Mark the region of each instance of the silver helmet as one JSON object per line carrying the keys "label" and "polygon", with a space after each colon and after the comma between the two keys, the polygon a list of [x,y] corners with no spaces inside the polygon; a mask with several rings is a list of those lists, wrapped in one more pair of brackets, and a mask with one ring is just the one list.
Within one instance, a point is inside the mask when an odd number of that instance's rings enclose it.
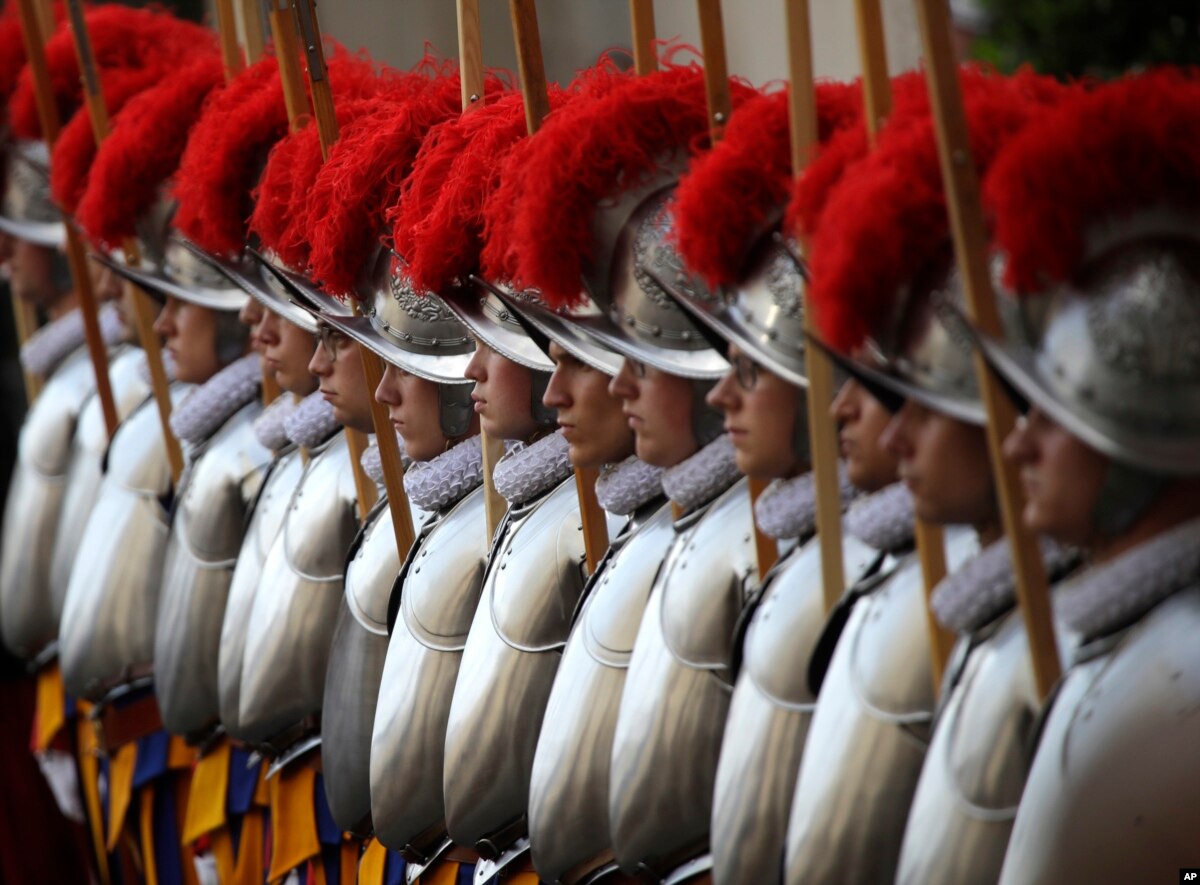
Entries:
{"label": "silver helmet", "polygon": [[622,356],[583,331],[580,325],[596,319],[602,320],[604,315],[597,304],[584,294],[578,304],[554,310],[539,298],[516,299],[498,291],[499,296],[522,324],[526,332],[538,347],[549,357],[548,347],[550,342],[557,344],[581,362],[611,377],[620,370],[623,360]]}
{"label": "silver helmet", "polygon": [[702,381],[716,381],[730,366],[709,342],[705,334],[665,290],[662,281],[671,280],[693,291],[699,289],[688,280],[680,257],[670,242],[671,220],[666,206],[674,188],[676,177],[669,167],[641,186],[626,193],[613,202],[598,207],[595,217],[595,255],[583,274],[584,290],[601,311],[581,318],[576,323],[607,347],[629,358],[642,362],[669,373]]}
{"label": "silver helmet", "polygon": [[6,178],[3,196],[0,200],[0,230],[16,238],[41,246],[51,248],[61,246],[65,239],[63,219],[51,196],[50,187],[49,149],[43,140],[20,140],[8,142],[6,153]]}
{"label": "silver helmet", "polygon": [[827,352],[836,363],[858,380],[890,410],[895,411],[909,399],[955,419],[978,426],[986,424],[986,415],[973,362],[972,333],[964,318],[965,293],[957,265],[952,265],[934,286],[920,285],[911,288],[898,299],[896,315],[892,321],[878,324],[887,331],[886,336],[868,339],[866,359],[853,359],[824,346],[819,340],[810,339]]}
{"label": "silver helmet", "polygon": [[471,397],[472,382],[463,375],[474,350],[474,343],[466,327],[436,294],[417,292],[404,272],[399,258],[389,249],[379,249],[371,278],[372,282],[363,294],[368,296],[361,316],[323,316],[326,322],[400,369],[436,384],[439,392],[439,420],[442,433],[450,439],[467,433],[473,413]]}
{"label": "silver helmet", "polygon": [[1200,244],[1195,219],[1160,210],[1109,227],[1091,238],[1080,274],[1048,297],[1046,318],[1032,324],[1040,333],[1015,340],[979,339],[985,357],[1014,391],[1094,449],[1134,471],[1160,477],[1200,474]]}
{"label": "silver helmet", "polygon": [[186,245],[200,261],[205,263],[266,308],[296,326],[312,334],[318,331],[317,321],[311,309],[298,301],[293,289],[287,286],[258,259],[247,250],[235,257],[226,257],[212,254],[187,240]]}
{"label": "silver helmet", "polygon": [[807,280],[807,268],[796,246],[775,229],[757,241],[750,252],[746,271],[736,285],[712,293],[690,284],[684,272],[662,279],[661,283],[687,310],[724,340],[734,344],[753,359],[797,387],[807,388],[808,382],[805,360],[805,337],[802,293]]}
{"label": "silver helmet", "polygon": [[168,226],[174,210],[173,206],[168,209],[156,208],[153,213],[156,230],[150,230],[151,224],[145,219],[139,226],[139,241],[150,259],[144,266],[131,267],[120,258],[100,252],[93,253],[93,257],[122,277],[131,281],[153,296],[163,299],[170,297],[218,311],[238,313],[249,298],[240,287],[231,284],[227,276],[218,269],[176,229]]}
{"label": "silver helmet", "polygon": [[353,312],[348,300],[341,299],[327,292],[317,283],[309,279],[304,273],[289,266],[272,250],[263,249],[252,243],[244,249],[248,264],[257,266],[257,273],[252,271],[248,277],[248,284],[253,287],[265,289],[268,294],[282,295],[307,310],[319,313],[323,316],[352,316]]}

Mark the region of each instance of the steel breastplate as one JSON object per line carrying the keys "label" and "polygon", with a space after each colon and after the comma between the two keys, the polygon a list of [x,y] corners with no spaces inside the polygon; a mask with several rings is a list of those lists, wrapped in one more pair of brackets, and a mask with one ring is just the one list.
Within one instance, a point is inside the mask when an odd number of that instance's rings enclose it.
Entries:
{"label": "steel breastplate", "polygon": [[28,412],[20,432],[16,462],[7,497],[0,548],[0,633],[7,648],[19,657],[30,658],[55,637],[58,625],[48,602],[56,532],[64,498],[77,421],[88,397],[95,391],[95,380],[85,347],[71,353],[47,380],[45,387]]}
{"label": "steel breastplate", "polygon": [[221,631],[218,658],[218,698],[221,723],[231,738],[242,739],[239,712],[241,679],[246,630],[268,552],[282,524],[295,489],[303,473],[304,462],[298,447],[281,454],[265,479],[247,529],[230,584]]}
{"label": "steel breastplate", "polygon": [[1079,650],[1094,655],[1070,669],[1052,702],[1019,806],[1000,879],[1001,883],[1088,881],[1105,883],[1179,881],[1179,868],[1195,857],[1200,821],[1200,751],[1200,642],[1200,588],[1194,585],[1167,598],[1126,631]]}
{"label": "steel breastplate", "polygon": [[534,864],[544,881],[558,881],[567,871],[612,850],[607,819],[612,745],[622,691],[634,644],[654,579],[675,535],[670,504],[662,504],[623,538],[614,539],[612,552],[597,576],[566,646],[547,705],[532,767],[529,808],[529,836]]}
{"label": "steel breastplate", "polygon": [[[915,556],[909,556],[893,575],[855,605],[833,654],[809,728],[788,823],[785,862],[785,882],[887,881],[893,879],[907,815],[928,745],[934,700],[922,576]],[[945,533],[948,572],[954,570],[979,549],[974,531],[953,527]]]}
{"label": "steel breastplate", "polygon": [[[778,882],[782,875],[782,850],[796,777],[815,701],[806,681],[809,660],[825,621],[819,539],[813,537],[778,565],[748,626],[743,645],[743,658],[726,722],[714,790],[711,845],[715,880],[726,883]],[[883,554],[847,534],[843,536],[843,558],[848,585],[855,585]]]}
{"label": "steel breastplate", "polygon": [[[386,498],[381,499],[362,530],[346,566],[343,599],[339,608],[325,677],[322,725],[322,766],[326,796],[335,822],[340,829],[369,835],[371,813],[369,767],[372,730],[388,644],[387,607],[401,567],[397,549],[392,516]],[[419,531],[428,514],[411,508],[415,531]]]}
{"label": "steel breastplate", "polygon": [[621,868],[629,872],[643,864],[661,872],[707,850],[714,781],[731,691],[729,666],[735,627],[756,562],[747,482],[743,478],[715,500],[699,519],[676,537],[655,583],[638,633],[621,702],[613,743],[609,812],[614,851]]}
{"label": "steel breastplate", "polygon": [[462,653],[479,602],[488,550],[483,487],[474,490],[444,514],[430,519],[413,549],[398,584],[399,599],[395,621],[388,641],[372,731],[369,758],[371,814],[377,837],[388,847],[399,850],[411,845],[422,852],[443,835],[445,812],[443,780],[446,726]]}
{"label": "steel breastplate", "polygon": [[249,741],[267,741],[320,711],[330,644],[342,595],[345,555],[358,529],[355,490],[346,436],[341,430],[318,452],[314,452],[292,497],[287,514],[267,556],[246,631],[239,709],[240,726]]}
{"label": "steel breastplate", "polygon": [[[454,842],[473,847],[518,824],[527,811],[530,771],[544,710],[582,588],[584,548],[574,480],[569,477],[539,500],[511,510],[506,525],[489,558],[482,594],[464,649],[447,725],[444,781],[447,829]],[[508,844],[495,844],[502,851]]]}
{"label": "steel breastplate", "polygon": [[238,410],[211,437],[188,467],[175,507],[165,561],[156,628],[154,657],[156,697],[165,728],[173,733],[189,735],[213,726],[219,718],[218,681],[218,652],[226,600],[251,505],[272,455],[258,442],[253,425],[263,407],[257,399]]}
{"label": "steel breastplate", "polygon": [[[57,529],[50,575],[51,612],[56,636],[68,584],[81,538],[103,478],[103,463],[109,440],[98,397],[92,394],[85,403],[77,424],[67,482]],[[150,396],[150,387],[142,377],[141,368],[145,353],[139,348],[120,346],[110,353],[109,376],[118,416],[121,421]]]}
{"label": "steel breastplate", "polygon": [[1027,637],[1018,612],[1006,614],[989,635],[971,649],[960,678],[953,687],[940,714],[910,810],[896,880],[905,883],[953,883],[976,878],[982,881],[997,881],[1028,769],[1032,732],[1040,705],[1030,669]]}
{"label": "steel breastplate", "polygon": [[[148,667],[153,658],[154,631],[165,551],[169,533],[163,502],[170,493],[171,481],[156,403],[148,399],[118,428],[106,457],[106,471],[98,496],[83,533],[66,596],[60,628],[60,662],[67,692],[91,700],[99,700],[108,689],[125,681],[133,669]],[[172,402],[177,405],[193,388],[176,384],[171,387]]]}

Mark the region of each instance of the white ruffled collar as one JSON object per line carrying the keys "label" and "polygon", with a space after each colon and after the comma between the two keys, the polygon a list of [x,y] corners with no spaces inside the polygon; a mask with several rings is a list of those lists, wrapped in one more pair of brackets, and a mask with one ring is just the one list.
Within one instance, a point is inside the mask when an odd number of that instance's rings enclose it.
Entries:
{"label": "white ruffled collar", "polygon": [[557,485],[571,474],[572,469],[568,456],[568,443],[559,430],[531,444],[518,444],[496,463],[493,475],[496,490],[513,506],[517,506],[542,494]]}
{"label": "white ruffled collar", "polygon": [[1055,594],[1055,611],[1064,625],[1082,636],[1085,641],[1110,634],[1137,621],[1164,599],[1200,581],[1200,519],[1193,519],[1161,534],[1106,563],[1089,567],[1062,584]]}
{"label": "white ruffled collar", "polygon": [[[85,343],[83,315],[80,309],[76,308],[36,330],[21,347],[20,358],[23,369],[33,375],[45,378],[70,354]],[[102,338],[105,344],[111,347],[128,339],[129,333],[114,303],[106,302],[100,306],[98,315]]]}
{"label": "white ruffled collar", "polygon": [[845,532],[876,550],[894,552],[910,547],[914,538],[914,513],[911,493],[903,483],[897,482],[860,498],[851,505],[844,518]]}
{"label": "white ruffled collar", "polygon": [[[754,513],[756,525],[764,534],[776,540],[800,538],[810,536],[816,529],[816,496],[814,475],[810,472],[788,479],[776,479],[769,484],[755,503]],[[839,463],[838,468],[842,508],[851,500],[855,492],[846,475],[843,464]]]}
{"label": "white ruffled collar", "polygon": [[254,431],[259,444],[272,451],[278,452],[287,446],[290,441],[284,426],[286,418],[296,409],[296,402],[290,394],[284,394],[279,396],[267,406],[254,422]]}
{"label": "white ruffled collar", "polygon": [[302,399],[284,419],[284,430],[288,439],[297,445],[306,448],[314,448],[325,442],[342,427],[335,417],[332,407],[319,391],[315,391]]}
{"label": "white ruffled collar", "polygon": [[455,504],[481,484],[483,479],[481,437],[476,435],[458,443],[429,461],[413,463],[405,472],[404,483],[406,492],[411,502],[420,509],[429,512],[440,512]]}
{"label": "white ruffled collar", "polygon": [[[971,633],[981,628],[1012,608],[1015,603],[1015,580],[1011,558],[1011,546],[1003,536],[986,547],[941,581],[933,591],[930,603],[936,617],[947,628],[959,633]],[[1043,537],[1039,542],[1047,575],[1052,581],[1071,567],[1077,559],[1077,553]]]}
{"label": "white ruffled collar", "polygon": [[728,434],[724,434],[680,463],[664,470],[662,480],[662,487],[669,499],[681,510],[686,513],[714,499],[737,481],[741,475],[736,465],[733,443]]}
{"label": "white ruffled collar", "polygon": [[662,481],[663,469],[649,465],[632,455],[621,462],[603,467],[594,487],[599,504],[606,512],[621,516],[629,516],[647,503],[663,495]]}
{"label": "white ruffled collar", "polygon": [[218,372],[197,388],[173,410],[170,422],[172,431],[181,442],[195,445],[208,439],[234,414],[258,395],[261,378],[259,358],[256,354],[249,354],[238,359]]}

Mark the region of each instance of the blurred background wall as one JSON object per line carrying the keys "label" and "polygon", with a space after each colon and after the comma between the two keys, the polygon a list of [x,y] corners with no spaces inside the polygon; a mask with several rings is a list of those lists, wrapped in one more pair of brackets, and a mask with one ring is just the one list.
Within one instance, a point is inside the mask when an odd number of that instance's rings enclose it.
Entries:
{"label": "blurred background wall", "polygon": [[[318,7],[324,31],[351,48],[366,48],[375,58],[404,68],[419,59],[427,41],[444,54],[456,54],[455,2],[447,0],[328,0]],[[591,62],[605,49],[631,46],[627,0],[543,0],[537,4],[548,77],[563,83],[577,70]],[[758,84],[786,77],[783,0],[726,0],[723,6],[730,70]],[[817,73],[826,77],[851,78],[859,71],[852,0],[811,0]],[[911,0],[884,0],[890,64],[897,71],[916,64],[919,44]],[[516,70],[507,0],[480,0],[485,58],[488,64]],[[654,4],[659,38],[680,37],[685,43],[700,46],[695,3],[690,0],[659,0]]]}

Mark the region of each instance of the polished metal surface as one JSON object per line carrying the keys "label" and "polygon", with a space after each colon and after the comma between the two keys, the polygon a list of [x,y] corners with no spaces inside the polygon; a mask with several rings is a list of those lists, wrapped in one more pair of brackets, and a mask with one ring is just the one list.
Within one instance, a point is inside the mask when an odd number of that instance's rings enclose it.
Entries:
{"label": "polished metal surface", "polygon": [[[911,555],[891,576],[854,606],[830,662],[810,726],[789,816],[785,861],[786,883],[827,883],[890,881],[894,876],[907,815],[929,742],[934,700],[923,581],[916,557]],[[947,567],[952,572],[979,549],[974,530],[952,526],[945,532]]]}
{"label": "polished metal surface", "polygon": [[365,297],[364,315],[360,317],[326,317],[327,321],[388,361],[415,375],[436,383],[461,385],[471,383],[462,376],[474,352],[474,342],[465,326],[440,297],[432,293],[416,291],[394,252],[382,248],[377,255],[370,285],[362,293]]}
{"label": "polished metal surface", "polygon": [[[446,725],[464,646],[480,598],[487,552],[483,487],[478,488],[425,524],[402,575],[396,617],[387,646],[371,737],[369,758],[370,808],[376,833],[382,843],[397,851],[411,845],[423,855],[444,836],[445,807],[443,785]],[[379,623],[376,606],[354,605],[366,623]]]}
{"label": "polished metal surface", "polygon": [[[56,636],[77,550],[103,479],[103,461],[109,442],[99,399],[93,395],[84,404],[76,428],[66,486],[55,536],[53,560],[50,571],[50,611]],[[123,420],[150,395],[149,384],[142,378],[143,351],[136,347],[122,346],[110,353],[109,370],[110,381],[119,420]]]}
{"label": "polished metal surface", "polygon": [[1032,675],[1026,633],[1018,611],[1006,614],[971,648],[960,678],[952,687],[939,716],[908,817],[896,881],[913,885],[949,885],[969,880],[995,882],[998,878],[1031,759],[1031,742],[1040,705]]}
{"label": "polished metal surface", "polygon": [[1189,474],[1200,472],[1200,354],[1195,342],[1200,339],[1200,249],[1193,238],[1181,243],[1178,238],[1123,246],[1090,261],[1081,290],[1064,290],[1053,298],[1043,334],[1036,343],[983,341],[985,353],[992,364],[1022,395],[1090,446],[1118,461],[1158,473]]}
{"label": "polished metal surface", "polygon": [[219,718],[218,679],[218,653],[226,600],[251,508],[272,455],[258,440],[253,427],[264,406],[256,399],[238,410],[191,456],[177,495],[163,573],[154,645],[155,691],[165,729],[177,734],[192,735],[216,724]]}
{"label": "polished metal surface", "polygon": [[713,794],[719,752],[732,690],[729,668],[736,621],[756,577],[752,514],[746,480],[742,479],[721,495],[676,538],[656,579],[638,633],[622,697],[613,743],[609,814],[615,856],[624,871],[631,872],[643,864],[662,873],[707,851]]}
{"label": "polished metal surface", "polygon": [[243,307],[250,297],[242,287],[233,283],[225,272],[188,245],[180,233],[172,227],[166,237],[161,264],[133,267],[111,256],[97,253],[96,259],[123,278],[129,280],[160,299],[174,298],[218,311],[237,312]]}
{"label": "polished metal surface", "polygon": [[246,630],[239,708],[240,729],[249,741],[266,741],[321,710],[330,644],[343,592],[344,559],[358,529],[355,489],[345,432],[340,432],[311,455],[304,476],[293,493],[287,516],[268,553]]}
{"label": "polished metal surface", "polygon": [[49,148],[44,140],[10,140],[6,138],[5,188],[0,203],[0,231],[40,246],[53,248],[61,245],[66,237],[62,217],[51,196]]}
{"label": "polished metal surface", "polygon": [[664,371],[694,379],[713,380],[728,372],[728,362],[713,348],[694,320],[663,287],[663,280],[671,278],[677,288],[697,297],[708,297],[706,292],[682,273],[682,260],[672,243],[672,224],[667,205],[675,183],[669,169],[596,213],[596,254],[583,279],[587,292],[606,315],[577,317],[576,323],[605,346]]}
{"label": "polished metal surface", "polygon": [[952,267],[937,287],[905,293],[900,303],[899,314],[893,322],[894,332],[888,340],[868,340],[869,359],[860,360],[834,354],[836,361],[886,403],[909,399],[966,423],[982,426],[986,420],[974,366],[971,334],[963,317],[965,297],[958,267]]}
{"label": "polished metal surface", "polygon": [[795,246],[776,231],[759,239],[750,253],[747,272],[735,287],[711,295],[693,286],[687,271],[681,266],[673,273],[661,276],[660,283],[689,311],[723,338],[735,344],[753,359],[798,387],[806,388],[808,383],[804,344],[805,340],[802,294],[806,283],[804,266]]}
{"label": "polished metal surface", "polygon": [[7,494],[0,551],[0,626],[5,646],[18,657],[31,658],[56,636],[58,624],[49,601],[51,569],[54,561],[56,533],[66,489],[77,423],[87,399],[95,392],[94,374],[86,349],[82,347],[68,355],[48,379],[44,389],[27,414],[18,439],[17,460]]}
{"label": "polished metal surface", "polygon": [[[474,846],[516,824],[527,811],[531,768],[543,714],[583,585],[584,542],[574,480],[569,477],[542,497],[510,511],[503,533],[490,556],[482,594],[463,653],[447,725],[444,780],[448,835],[460,844]],[[509,846],[498,839],[492,845],[501,851]]]}
{"label": "polished metal surface", "polygon": [[529,834],[534,865],[544,881],[558,882],[568,870],[581,869],[613,848],[607,818],[612,747],[621,696],[635,641],[654,579],[675,535],[670,504],[660,504],[649,513],[635,518],[631,526],[613,540],[608,557],[603,560],[563,653],[544,716],[531,771],[529,810]]}
{"label": "polished metal surface", "polygon": [[1044,725],[1016,818],[1000,880],[1005,885],[1035,882],[1086,882],[1111,883],[1181,881],[1180,867],[1194,862],[1200,825],[1200,716],[1200,642],[1200,590],[1194,585],[1169,597],[1122,634],[1099,640],[1092,657],[1073,666],[1065,677]]}
{"label": "polished metal surface", "polygon": [[[90,700],[99,700],[108,689],[126,680],[133,671],[148,668],[152,664],[156,615],[169,530],[163,502],[170,493],[171,481],[156,404],[147,399],[118,429],[108,451],[104,480],[81,540],[63,608],[59,642],[61,668],[67,693]],[[175,405],[194,388],[176,383],[170,391]]]}
{"label": "polished metal surface", "polygon": [[[391,512],[384,499],[380,501],[364,526],[346,566],[343,600],[338,612],[325,677],[322,724],[322,766],[326,796],[332,816],[340,829],[367,835],[371,833],[370,757],[372,732],[388,644],[387,609],[401,566],[397,549]],[[414,527],[418,532],[429,514],[412,509]]]}
{"label": "polished metal surface", "polygon": [[[788,815],[815,700],[808,687],[809,662],[826,620],[822,587],[820,545],[814,537],[777,565],[748,626],[743,643],[742,662],[726,722],[714,789],[711,844],[715,882],[751,884],[780,881]],[[882,554],[844,533],[843,558],[848,586],[855,584]]]}
{"label": "polished metal surface", "polygon": [[218,703],[221,723],[231,738],[242,739],[239,704],[246,630],[269,550],[277,535],[290,506],[293,494],[304,472],[304,460],[299,449],[294,447],[281,453],[264,482],[248,524],[228,591],[221,631],[218,655]]}

